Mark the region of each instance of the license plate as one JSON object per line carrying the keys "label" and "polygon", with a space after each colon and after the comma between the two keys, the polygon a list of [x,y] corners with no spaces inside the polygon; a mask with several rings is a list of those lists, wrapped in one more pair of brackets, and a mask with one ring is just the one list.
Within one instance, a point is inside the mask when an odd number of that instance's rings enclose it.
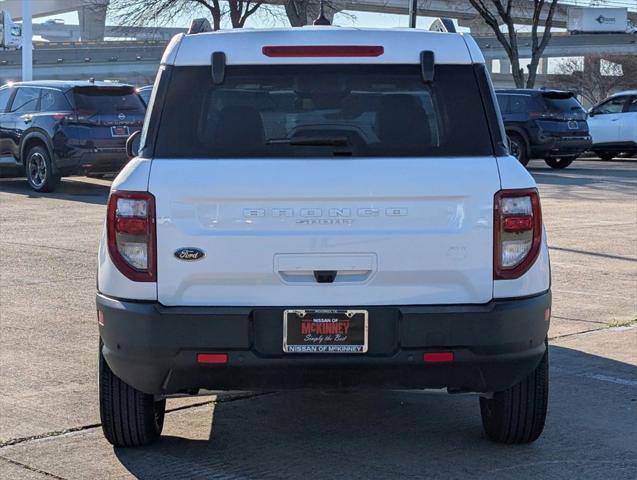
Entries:
{"label": "license plate", "polygon": [[111,130],[112,137],[128,137],[129,135],[129,127],[127,126],[113,126],[112,125]]}
{"label": "license plate", "polygon": [[285,310],[283,317],[283,351],[289,353],[366,353],[368,349],[368,312],[364,310],[336,310]]}

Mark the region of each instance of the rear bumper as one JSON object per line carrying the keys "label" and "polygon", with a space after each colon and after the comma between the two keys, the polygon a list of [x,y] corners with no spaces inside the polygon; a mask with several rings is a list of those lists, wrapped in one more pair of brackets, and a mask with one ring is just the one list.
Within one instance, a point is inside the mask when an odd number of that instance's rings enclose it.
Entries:
{"label": "rear bumper", "polygon": [[591,150],[596,151],[601,151],[624,152],[632,152],[637,151],[637,142],[629,141],[622,142],[602,143],[597,143],[592,145]]}
{"label": "rear bumper", "polygon": [[[86,139],[58,135],[54,138],[53,147],[55,166],[61,175],[81,174],[89,172],[100,173],[117,173],[125,166],[129,159],[126,153],[126,138],[98,139],[94,138]],[[131,129],[132,134],[136,129]]]}
{"label": "rear bumper", "polygon": [[545,158],[550,157],[572,156],[579,155],[585,151],[590,149],[592,142],[590,135],[585,135],[572,138],[570,137],[560,137],[544,136],[540,135],[536,143],[532,143],[531,148],[532,152],[532,156]]}
{"label": "rear bumper", "polygon": [[[100,335],[103,341],[103,354],[112,371],[125,382],[144,392],[155,394],[196,393],[198,389],[217,390],[248,390],[294,388],[446,388],[462,391],[489,392],[506,389],[519,381],[536,367],[545,351],[545,340],[549,325],[544,315],[551,303],[551,293],[547,292],[530,298],[493,301],[484,305],[369,307],[369,349],[367,354],[283,354],[282,349],[283,327],[283,308],[205,307],[163,307],[157,303],[127,302],[97,294],[97,308],[101,313]],[[219,365],[202,365],[197,363],[197,353],[228,353],[228,363]],[[454,351],[454,361],[447,363],[423,363],[424,352]]]}

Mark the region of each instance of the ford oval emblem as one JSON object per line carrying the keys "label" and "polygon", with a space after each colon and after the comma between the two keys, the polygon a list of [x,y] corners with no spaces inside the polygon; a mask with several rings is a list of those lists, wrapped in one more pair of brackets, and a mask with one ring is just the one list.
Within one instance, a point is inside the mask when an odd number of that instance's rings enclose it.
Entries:
{"label": "ford oval emblem", "polygon": [[201,249],[189,247],[190,248],[181,248],[175,251],[174,255],[177,259],[187,261],[194,261],[202,259],[205,255],[205,252]]}

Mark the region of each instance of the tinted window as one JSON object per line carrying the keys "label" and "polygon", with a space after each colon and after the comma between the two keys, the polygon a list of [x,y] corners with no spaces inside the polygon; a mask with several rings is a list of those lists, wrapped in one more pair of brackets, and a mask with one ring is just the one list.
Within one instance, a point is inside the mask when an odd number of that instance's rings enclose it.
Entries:
{"label": "tinted window", "polygon": [[508,113],[509,97],[508,95],[497,94],[497,99],[500,109],[502,113]]}
{"label": "tinted window", "polygon": [[138,93],[142,99],[145,104],[148,105],[152,91],[152,88],[143,88],[138,91]]}
{"label": "tinted window", "polygon": [[76,87],[73,91],[73,96],[77,109],[89,112],[94,112],[102,114],[116,114],[120,112],[138,112],[143,115],[145,108],[143,103],[133,87]]}
{"label": "tinted window", "polygon": [[593,110],[595,114],[606,114],[619,113],[623,110],[627,97],[622,96],[613,98],[603,103],[597,107]]}
{"label": "tinted window", "polygon": [[64,96],[62,92],[55,90],[43,89],[41,94],[40,107],[40,111],[45,112],[49,112],[63,110],[61,111],[70,109],[70,105]]}
{"label": "tinted window", "polygon": [[632,98],[628,105],[627,112],[637,112],[637,97],[632,97]]}
{"label": "tinted window", "polygon": [[544,93],[542,96],[543,101],[546,111],[556,113],[563,113],[583,110],[578,100],[572,95],[568,93]]}
{"label": "tinted window", "polygon": [[479,92],[472,66],[437,65],[434,84],[422,82],[419,65],[279,65],[274,66],[228,66],[223,85],[213,85],[209,67],[178,67],[174,69],[162,113],[155,151],[157,157],[276,156],[331,156],[336,154],[366,156],[467,156],[492,155],[493,151]]}
{"label": "tinted window", "polygon": [[7,87],[0,89],[0,113],[4,112],[5,111],[10,97],[13,90]]}
{"label": "tinted window", "polygon": [[510,95],[509,102],[509,109],[510,113],[518,114],[523,113],[527,113],[529,110],[529,105],[531,100],[531,96],[515,95]]}
{"label": "tinted window", "polygon": [[38,88],[19,87],[12,103],[11,111],[16,113],[29,112],[36,112],[40,92]]}

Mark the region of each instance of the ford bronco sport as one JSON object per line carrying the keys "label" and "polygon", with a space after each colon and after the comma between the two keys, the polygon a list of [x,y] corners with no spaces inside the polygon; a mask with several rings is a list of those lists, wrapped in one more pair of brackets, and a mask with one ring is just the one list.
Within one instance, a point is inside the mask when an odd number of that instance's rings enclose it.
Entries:
{"label": "ford bronco sport", "polygon": [[100,341],[100,408],[104,435],[115,446],[137,446],[156,441],[162,429],[166,397],[209,391],[308,388],[444,389],[478,394],[486,438],[502,443],[524,443],[536,440],[544,428],[548,387],[547,335],[551,304],[549,259],[536,184],[522,165],[509,154],[495,94],[480,51],[469,35],[400,29],[380,30],[310,27],[291,29],[184,34],[174,37],[164,54],[150,100],[143,131],[130,137],[128,147],[135,156],[113,182],[99,254],[97,306]]}

